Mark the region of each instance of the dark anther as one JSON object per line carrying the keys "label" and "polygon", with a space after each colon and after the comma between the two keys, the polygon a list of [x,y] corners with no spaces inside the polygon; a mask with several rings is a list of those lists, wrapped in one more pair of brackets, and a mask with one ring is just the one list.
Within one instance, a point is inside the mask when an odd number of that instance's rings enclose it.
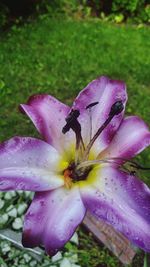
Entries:
{"label": "dark anther", "polygon": [[85,149],[84,144],[81,133],[81,126],[78,120],[76,119],[78,118],[80,114],[79,110],[74,110],[72,109],[70,113],[68,115],[65,120],[66,120],[66,125],[63,127],[62,132],[64,134],[70,130],[71,129],[73,130],[76,136],[76,149],[78,150],[81,142],[83,149],[84,147]]}
{"label": "dark anther", "polygon": [[71,129],[75,130],[74,131],[78,129],[80,131],[81,131],[81,127],[77,119],[78,118],[80,114],[79,110],[74,110],[72,109],[70,113],[68,115],[65,120],[66,120],[66,124],[63,128],[62,131],[64,134],[70,130]]}
{"label": "dark anther", "polygon": [[110,111],[109,116],[112,116],[110,117],[117,115],[123,111],[124,107],[123,103],[120,99],[119,101],[116,101],[112,106]]}
{"label": "dark anther", "polygon": [[79,110],[74,110],[72,109],[70,113],[68,115],[65,120],[66,120],[67,123],[70,123],[78,118],[80,114]]}
{"label": "dark anther", "polygon": [[86,106],[86,109],[88,109],[98,104],[100,102],[94,102]]}
{"label": "dark anther", "polygon": [[62,133],[64,134],[70,130],[70,127],[67,123],[62,129]]}

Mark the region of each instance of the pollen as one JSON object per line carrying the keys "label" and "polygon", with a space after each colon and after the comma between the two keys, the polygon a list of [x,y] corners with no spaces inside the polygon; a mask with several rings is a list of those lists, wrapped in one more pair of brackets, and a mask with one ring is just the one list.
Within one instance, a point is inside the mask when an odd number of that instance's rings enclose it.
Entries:
{"label": "pollen", "polygon": [[65,170],[63,176],[64,174],[64,183],[66,188],[69,189],[72,187],[72,181],[71,174],[72,176],[72,171],[68,169]]}

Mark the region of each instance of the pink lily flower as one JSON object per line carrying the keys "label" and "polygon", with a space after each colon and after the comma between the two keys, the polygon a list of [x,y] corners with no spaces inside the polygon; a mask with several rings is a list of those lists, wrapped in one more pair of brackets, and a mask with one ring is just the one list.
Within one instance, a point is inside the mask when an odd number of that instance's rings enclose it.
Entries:
{"label": "pink lily flower", "polygon": [[124,163],[127,162],[131,165],[140,168],[131,158],[138,154],[150,144],[150,133],[148,128],[142,120],[135,116],[124,117],[124,111],[127,98],[126,87],[123,82],[110,79],[106,77],[100,77],[89,84],[76,98],[71,109],[50,95],[36,95],[31,97],[27,104],[21,104],[22,111],[28,115],[45,141],[29,137],[15,137],[5,142],[0,145],[0,191],[17,190],[27,190],[36,192],[33,200],[25,216],[22,242],[25,247],[32,247],[43,245],[49,255],[54,255],[72,236],[74,232],[83,219],[87,211],[104,220],[126,236],[133,244],[150,253],[150,189],[131,172],[124,168]]}

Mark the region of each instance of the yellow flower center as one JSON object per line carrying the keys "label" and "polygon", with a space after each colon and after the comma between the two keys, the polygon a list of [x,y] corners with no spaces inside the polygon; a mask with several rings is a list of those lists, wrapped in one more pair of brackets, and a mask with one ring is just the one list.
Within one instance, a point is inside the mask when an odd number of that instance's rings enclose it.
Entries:
{"label": "yellow flower center", "polygon": [[[90,184],[93,183],[96,177],[96,173],[97,165],[87,166],[82,167],[84,168],[80,168],[80,162],[77,164],[75,164],[75,159],[74,161],[75,155],[75,147],[71,146],[69,147],[71,148],[64,152],[63,156],[60,162],[59,163],[59,169],[61,173],[62,179],[64,180],[64,184],[67,189],[71,189],[72,187],[77,185],[80,186],[85,186]],[[92,149],[89,155],[89,162],[95,159],[96,158],[95,154],[96,155]],[[81,162],[84,163],[84,162],[85,161]]]}

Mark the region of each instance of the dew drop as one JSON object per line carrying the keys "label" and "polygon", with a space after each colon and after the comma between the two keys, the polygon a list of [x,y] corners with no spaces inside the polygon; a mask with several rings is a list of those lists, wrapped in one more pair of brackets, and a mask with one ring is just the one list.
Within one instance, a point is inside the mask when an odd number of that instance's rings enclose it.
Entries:
{"label": "dew drop", "polygon": [[41,206],[45,206],[45,204],[44,200],[41,200],[40,203]]}
{"label": "dew drop", "polygon": [[32,217],[34,215],[33,212],[29,211],[27,215],[27,216]]}
{"label": "dew drop", "polygon": [[34,187],[36,189],[37,189],[41,186],[39,184],[35,184]]}
{"label": "dew drop", "polygon": [[21,182],[17,184],[17,188],[21,190],[26,190],[26,185],[22,182]]}
{"label": "dew drop", "polygon": [[112,212],[114,211],[108,211],[107,214],[107,219],[110,223],[114,225],[118,224],[118,220],[117,216]]}

